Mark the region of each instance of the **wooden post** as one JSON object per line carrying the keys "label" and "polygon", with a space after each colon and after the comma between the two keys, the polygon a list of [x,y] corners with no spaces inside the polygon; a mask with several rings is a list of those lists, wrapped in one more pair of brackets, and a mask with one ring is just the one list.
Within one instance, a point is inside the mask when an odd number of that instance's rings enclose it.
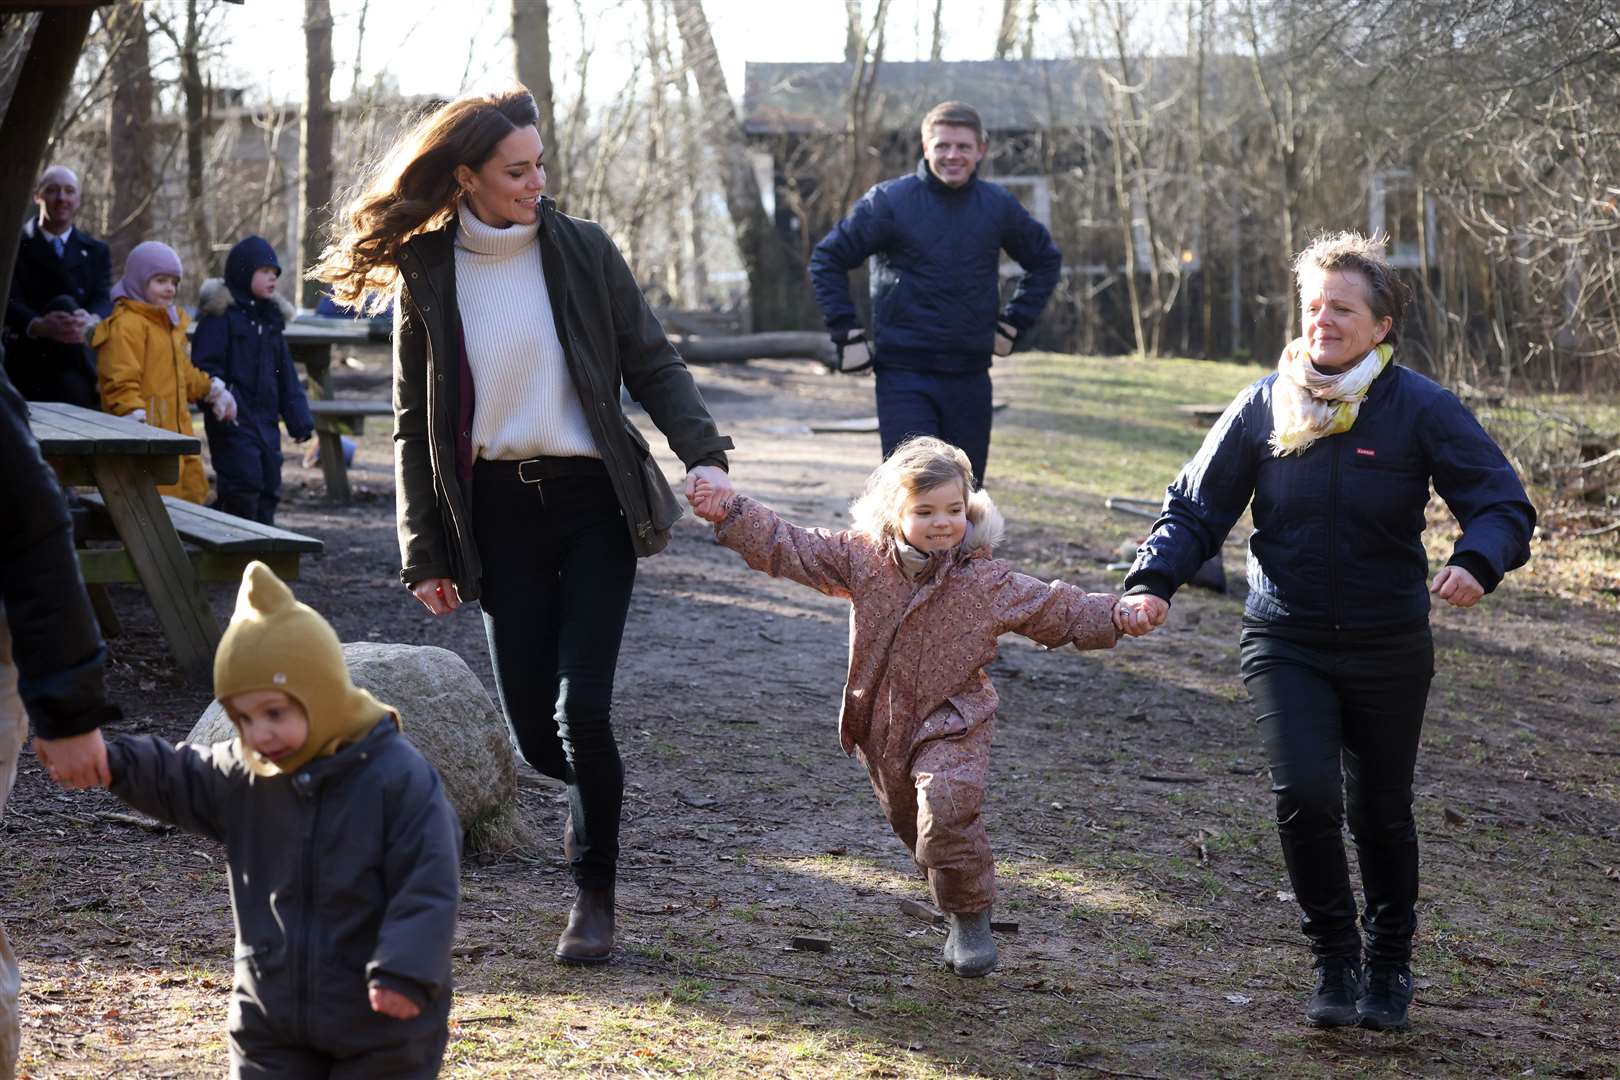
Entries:
{"label": "wooden post", "polygon": [[0,298],[9,297],[13,269],[29,196],[39,175],[40,165],[57,112],[68,88],[89,28],[95,4],[44,10],[18,77],[17,88],[26,88],[26,94],[15,94],[0,124],[0,203]]}
{"label": "wooden post", "polygon": [[204,687],[211,682],[214,650],[220,636],[219,629],[145,461],[138,457],[98,456],[91,461],[94,476],[107,508],[151,602],[170,649],[188,680]]}

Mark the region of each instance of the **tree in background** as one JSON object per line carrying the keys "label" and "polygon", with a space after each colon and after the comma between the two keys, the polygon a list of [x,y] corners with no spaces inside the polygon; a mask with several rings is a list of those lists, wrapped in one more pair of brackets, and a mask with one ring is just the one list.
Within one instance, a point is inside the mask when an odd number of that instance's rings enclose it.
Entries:
{"label": "tree in background", "polygon": [[109,246],[116,275],[129,252],[136,244],[153,237],[152,204],[156,189],[153,167],[153,90],[151,55],[144,0],[118,0],[115,6],[103,10],[102,18],[111,40],[111,101],[106,111],[110,201],[110,226],[104,236]]}
{"label": "tree in background", "polygon": [[330,101],[330,86],[333,73],[331,0],[305,0],[306,91],[301,132],[299,170],[302,179],[297,255],[299,303],[312,309],[318,300],[320,288],[317,282],[304,279],[302,269],[312,265],[326,245],[333,186],[333,116]]}

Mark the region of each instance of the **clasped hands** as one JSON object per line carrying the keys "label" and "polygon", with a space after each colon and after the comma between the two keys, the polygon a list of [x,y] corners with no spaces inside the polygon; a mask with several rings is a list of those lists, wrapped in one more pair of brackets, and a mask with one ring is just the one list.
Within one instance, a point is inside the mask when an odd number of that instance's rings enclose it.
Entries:
{"label": "clasped hands", "polygon": [[90,332],[99,320],[83,309],[77,309],[71,312],[61,311],[50,311],[32,320],[27,327],[28,337],[71,345],[85,344]]}
{"label": "clasped hands", "polygon": [[709,466],[699,466],[690,472],[683,487],[683,492],[695,515],[706,522],[717,523],[723,520],[728,512],[735,493],[728,474],[723,470]]}

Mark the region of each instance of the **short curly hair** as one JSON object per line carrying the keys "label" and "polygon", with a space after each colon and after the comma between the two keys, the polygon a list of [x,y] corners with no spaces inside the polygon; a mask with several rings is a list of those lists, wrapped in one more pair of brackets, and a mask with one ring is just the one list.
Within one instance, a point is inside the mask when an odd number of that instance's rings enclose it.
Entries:
{"label": "short curly hair", "polygon": [[1371,238],[1355,231],[1321,235],[1295,257],[1292,268],[1301,285],[1306,272],[1355,272],[1362,278],[1364,295],[1375,319],[1391,318],[1391,327],[1383,342],[1392,345],[1396,344],[1410,296],[1410,290],[1386,256],[1386,239],[1376,232]]}

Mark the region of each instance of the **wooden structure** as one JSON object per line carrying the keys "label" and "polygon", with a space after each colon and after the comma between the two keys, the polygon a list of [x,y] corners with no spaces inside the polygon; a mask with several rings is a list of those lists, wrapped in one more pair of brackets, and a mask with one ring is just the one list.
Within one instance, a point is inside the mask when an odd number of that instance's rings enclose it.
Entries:
{"label": "wooden structure", "polygon": [[320,452],[320,460],[328,498],[336,502],[347,503],[352,499],[342,441],[343,434],[361,434],[367,417],[391,417],[395,414],[389,401],[343,398],[312,399],[309,404],[314,417]]}
{"label": "wooden structure", "polygon": [[80,567],[104,623],[112,612],[99,588],[111,583],[136,583],[144,588],[174,657],[187,678],[200,686],[211,681],[213,653],[221,634],[202,587],[204,581],[235,581],[248,561],[263,558],[285,577],[297,577],[299,557],[323,551],[319,540],[237,518],[157,494],[157,486],[178,480],[180,455],[200,453],[200,440],[134,421],[61,403],[32,403],[30,421],[42,453],[65,486],[93,486],[98,494],[85,497],[95,514],[87,536],[108,538],[112,546],[82,548]]}

